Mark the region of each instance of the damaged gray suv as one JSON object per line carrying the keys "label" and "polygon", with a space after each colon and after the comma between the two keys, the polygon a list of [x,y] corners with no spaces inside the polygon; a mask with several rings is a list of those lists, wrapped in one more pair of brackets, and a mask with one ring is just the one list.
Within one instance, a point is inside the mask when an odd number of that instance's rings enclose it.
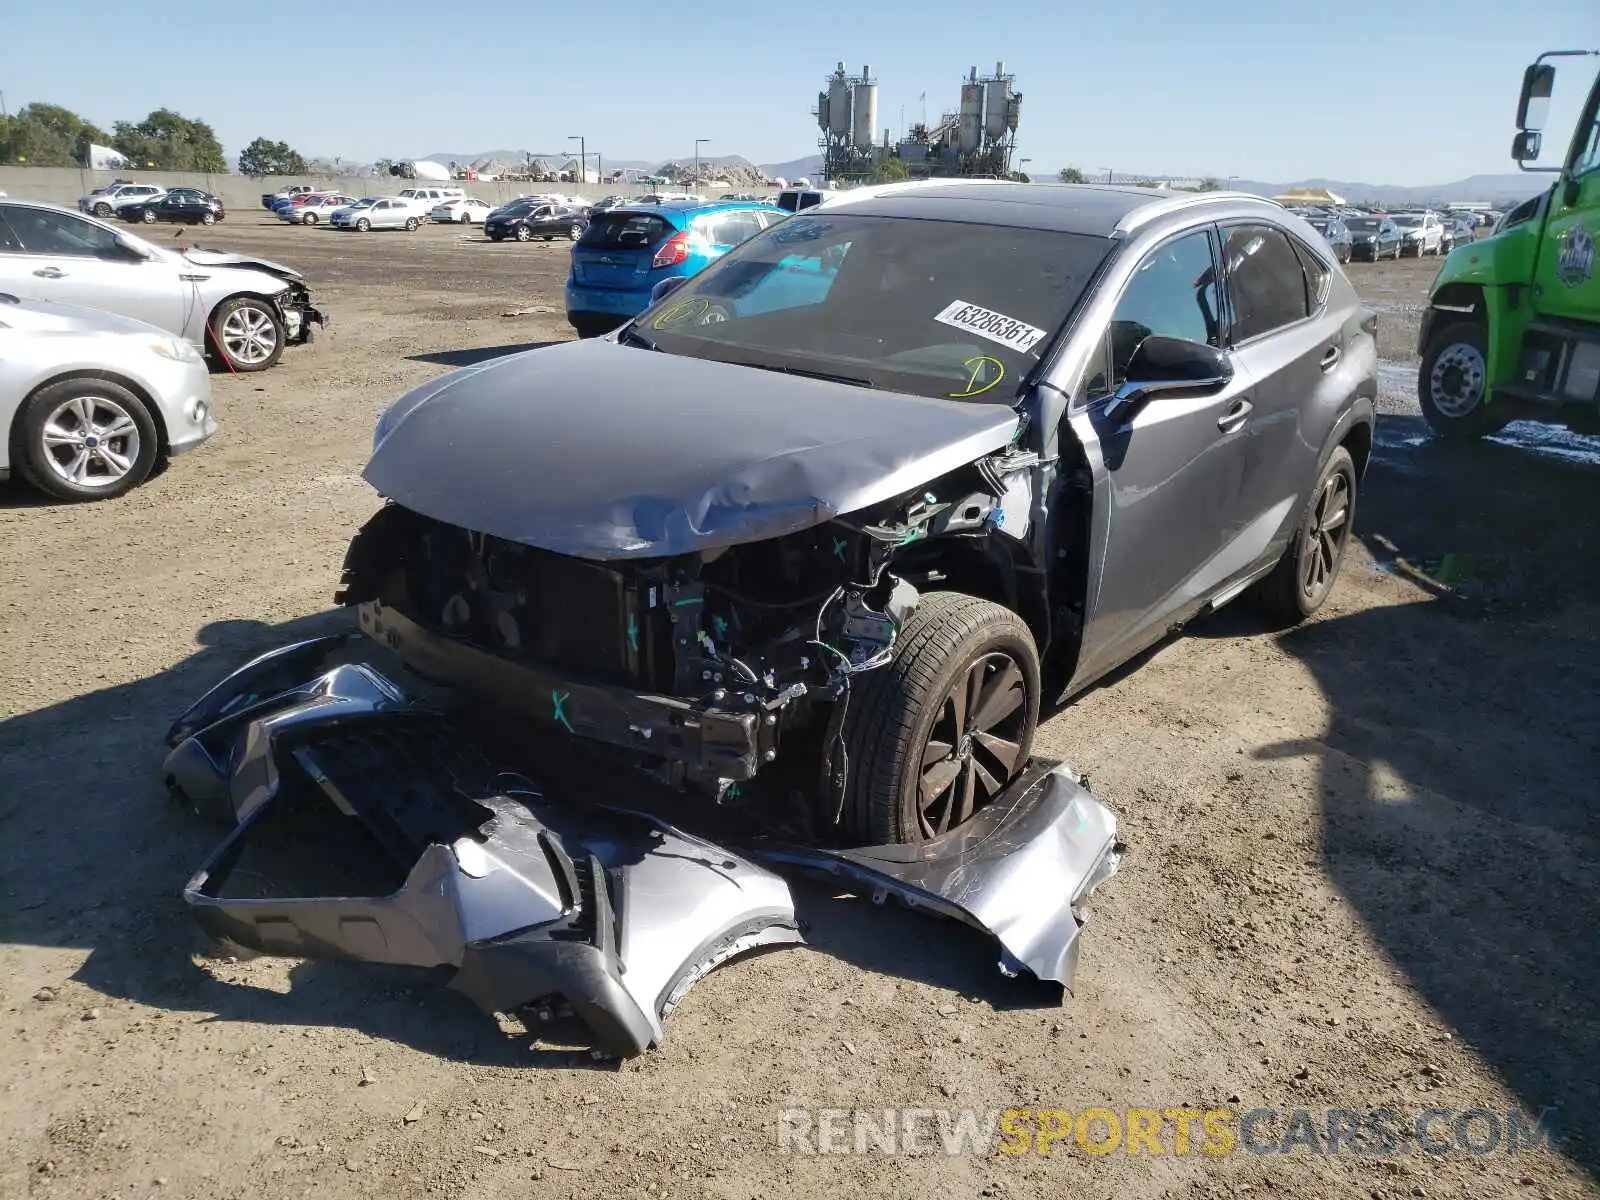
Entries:
{"label": "damaged gray suv", "polygon": [[[1070,985],[1089,893],[1117,868],[1116,821],[1069,769],[1028,766],[1039,713],[1071,696],[1191,618],[1249,591],[1276,622],[1300,620],[1323,604],[1339,572],[1373,435],[1377,328],[1318,235],[1280,207],[1253,197],[966,181],[868,189],[789,217],[669,292],[613,336],[494,359],[438,378],[398,400],[380,420],[366,478],[388,501],[349,545],[338,601],[357,610],[361,633],[290,645],[245,665],[194,704],[169,731],[166,776],[180,794],[228,810],[236,829],[191,880],[185,898],[209,931],[258,950],[450,968],[453,986],[490,1011],[574,1012],[602,1051],[632,1055],[660,1041],[662,1020],[697,977],[738,952],[801,938],[790,893],[769,865],[825,873],[992,934],[1004,971]],[[280,874],[257,861],[275,827],[292,850]],[[330,880],[304,879],[324,859]]]}
{"label": "damaged gray suv", "polygon": [[361,607],[362,626],[419,669],[517,709],[529,720],[630,753],[675,782],[748,803],[754,780],[800,745],[815,770],[814,818],[866,843],[921,842],[965,822],[1023,771],[1041,709],[1083,688],[1195,615],[1250,590],[1277,621],[1300,619],[1323,603],[1339,570],[1374,429],[1376,324],[1312,229],[1274,204],[1237,195],[1166,196],[1132,189],[972,183],[888,189],[793,216],[681,285],[611,339],[537,350],[446,375],[403,397],[382,417],[366,478],[390,501],[350,547],[341,600]]}

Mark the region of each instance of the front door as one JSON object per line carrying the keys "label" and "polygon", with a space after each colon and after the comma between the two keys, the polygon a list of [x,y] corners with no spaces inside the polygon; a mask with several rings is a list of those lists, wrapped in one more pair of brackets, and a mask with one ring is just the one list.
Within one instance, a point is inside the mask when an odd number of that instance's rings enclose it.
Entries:
{"label": "front door", "polygon": [[1544,238],[1540,247],[1535,281],[1536,309],[1543,315],[1593,322],[1600,313],[1600,199],[1600,81],[1596,81],[1567,161],[1567,176],[1553,188]]}
{"label": "front door", "polygon": [[60,210],[0,203],[0,209],[18,249],[0,246],[0,289],[25,298],[69,303],[101,309],[140,320],[181,335],[184,330],[186,290],[177,277],[177,267],[163,259],[137,259],[127,251],[117,233],[93,221]]}
{"label": "front door", "polygon": [[1128,418],[1109,418],[1105,410],[1139,344],[1154,333],[1224,347],[1224,328],[1213,233],[1209,227],[1175,236],[1149,252],[1124,289],[1106,332],[1105,364],[1088,382],[1084,399],[1069,417],[1073,432],[1088,455],[1094,474],[1098,572],[1092,567],[1084,636],[1074,687],[1090,681],[1162,637],[1169,627],[1192,613],[1217,584],[1218,562],[1240,518],[1245,479],[1239,442],[1248,428],[1253,379],[1246,365],[1233,361],[1234,378],[1220,390],[1204,395],[1167,394],[1151,397]]}

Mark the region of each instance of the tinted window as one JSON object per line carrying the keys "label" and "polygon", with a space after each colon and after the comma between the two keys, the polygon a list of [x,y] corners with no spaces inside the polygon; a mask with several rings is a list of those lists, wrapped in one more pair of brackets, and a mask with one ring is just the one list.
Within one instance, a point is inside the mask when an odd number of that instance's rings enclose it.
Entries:
{"label": "tinted window", "polygon": [[672,232],[672,226],[664,219],[656,215],[624,212],[608,212],[598,216],[590,222],[585,233],[579,241],[582,246],[599,249],[645,249],[653,246]]}
{"label": "tinted window", "polygon": [[1209,234],[1199,230],[1158,247],[1140,264],[1118,303],[1111,322],[1112,388],[1123,382],[1128,363],[1140,343],[1153,334],[1181,338],[1220,347],[1219,303]]}
{"label": "tinted window", "polygon": [[111,231],[64,213],[43,209],[16,207],[7,212],[11,225],[27,253],[114,257],[119,244],[117,236]]}
{"label": "tinted window", "polygon": [[736,247],[642,315],[636,328],[666,352],[806,373],[918,394],[984,402],[1008,402],[1074,308],[1111,245],[1107,238],[942,220],[865,216],[841,211],[797,214]]}
{"label": "tinted window", "polygon": [[21,250],[20,242],[7,221],[7,211],[5,206],[0,206],[0,253],[9,252],[17,252]]}
{"label": "tinted window", "polygon": [[1244,341],[1303,319],[1308,315],[1305,276],[1286,234],[1272,227],[1259,225],[1242,225],[1228,229],[1223,253],[1228,275],[1228,288],[1234,316],[1234,341]]}
{"label": "tinted window", "polygon": [[1314,311],[1319,310],[1326,301],[1331,286],[1332,270],[1310,248],[1296,240],[1293,246],[1302,266],[1310,309]]}
{"label": "tinted window", "polygon": [[731,212],[719,214],[703,220],[702,226],[705,235],[710,242],[717,245],[736,245],[762,231],[764,227],[757,215],[752,212]]}

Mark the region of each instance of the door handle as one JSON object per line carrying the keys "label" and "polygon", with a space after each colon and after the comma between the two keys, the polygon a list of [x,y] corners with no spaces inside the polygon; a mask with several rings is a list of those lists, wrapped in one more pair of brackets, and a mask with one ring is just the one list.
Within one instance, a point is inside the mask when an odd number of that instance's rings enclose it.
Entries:
{"label": "door handle", "polygon": [[1232,404],[1228,410],[1217,422],[1219,429],[1226,433],[1234,432],[1246,422],[1253,410],[1253,406],[1247,399],[1239,398]]}
{"label": "door handle", "polygon": [[33,274],[38,277],[49,279],[59,279],[64,277],[65,273],[58,268],[53,266],[49,266],[34,271]]}
{"label": "door handle", "polygon": [[1328,348],[1323,355],[1320,361],[1320,369],[1324,372],[1330,371],[1340,360],[1342,356],[1342,349],[1336,345]]}

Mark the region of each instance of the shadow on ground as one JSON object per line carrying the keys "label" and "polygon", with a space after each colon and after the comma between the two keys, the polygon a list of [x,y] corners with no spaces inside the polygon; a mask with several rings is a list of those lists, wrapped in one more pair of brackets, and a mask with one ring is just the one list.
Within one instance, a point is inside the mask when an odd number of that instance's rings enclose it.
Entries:
{"label": "shadow on ground", "polygon": [[[199,650],[166,672],[13,717],[0,726],[0,757],[6,785],[0,792],[0,826],[8,846],[29,848],[25,862],[9,855],[0,867],[0,941],[89,952],[73,978],[108,997],[254,1024],[350,1028],[440,1057],[496,1065],[593,1066],[587,1054],[558,1050],[528,1052],[529,1037],[508,1033],[426,973],[330,961],[302,961],[288,970],[288,991],[250,981],[254,973],[201,933],[180,897],[185,882],[225,832],[167,796],[158,775],[166,726],[193,699],[248,657],[279,644],[348,627],[348,613],[330,613],[273,626],[247,621],[217,621],[198,632]],[[932,918],[853,897],[845,889],[799,881],[793,891],[812,947],[877,972],[925,980],[1000,1007],[1059,1004],[1060,988],[1002,978],[993,942],[955,922],[937,922],[937,936],[927,936]]]}
{"label": "shadow on ground", "polygon": [[[1358,535],[1379,562],[1435,565],[1418,578],[1429,595],[1419,601],[1315,621],[1281,636],[1280,646],[1310,669],[1329,704],[1331,722],[1320,738],[1260,748],[1258,756],[1319,758],[1325,868],[1418,994],[1506,1081],[1530,1115],[1552,1107],[1566,1151],[1592,1175],[1600,1174],[1600,815],[1594,803],[1600,761],[1600,648],[1593,627],[1600,576],[1600,470],[1503,445],[1420,442],[1402,419],[1387,420],[1391,444],[1380,448],[1358,507]],[[1457,562],[1449,579],[1439,579],[1439,565]]]}
{"label": "shadow on ground", "polygon": [[446,350],[408,356],[408,361],[419,362],[458,368],[476,365],[496,358],[559,344],[551,341],[533,341],[529,342],[485,347]]}

